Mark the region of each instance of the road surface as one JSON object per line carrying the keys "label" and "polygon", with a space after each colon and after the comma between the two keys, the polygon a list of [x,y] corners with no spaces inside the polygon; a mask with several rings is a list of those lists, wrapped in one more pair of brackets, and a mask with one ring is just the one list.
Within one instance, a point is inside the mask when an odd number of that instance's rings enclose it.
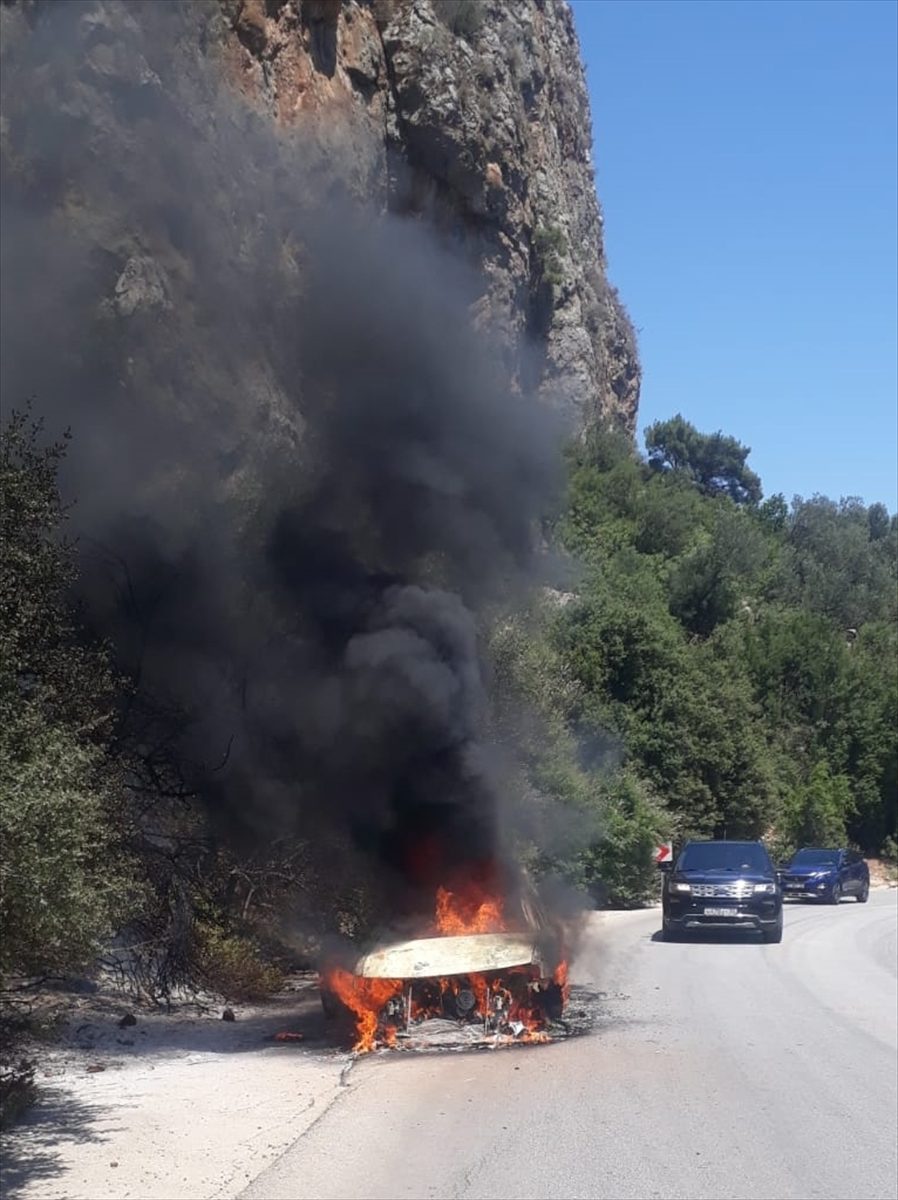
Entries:
{"label": "road surface", "polygon": [[441,1056],[379,1056],[358,1062],[342,1098],[242,1195],[260,1200],[361,1200],[365,1198],[649,1198],[894,1199],[898,1190],[895,1129],[898,1118],[898,983],[896,979],[897,892],[879,890],[865,907],[847,900],[840,907],[788,906],[784,942],[777,946],[734,937],[671,945],[657,940],[658,910],[598,917],[574,975],[587,990],[607,992],[596,1033],[550,1046]]}

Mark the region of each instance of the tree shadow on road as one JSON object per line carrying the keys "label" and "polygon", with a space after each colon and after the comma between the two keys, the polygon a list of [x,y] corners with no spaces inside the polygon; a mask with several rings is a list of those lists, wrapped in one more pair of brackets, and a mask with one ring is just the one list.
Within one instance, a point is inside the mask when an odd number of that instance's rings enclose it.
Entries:
{"label": "tree shadow on road", "polygon": [[2,1163],[0,1167],[0,1192],[5,1200],[16,1200],[30,1183],[55,1179],[63,1175],[65,1169],[59,1148],[66,1143],[102,1143],[119,1130],[108,1123],[109,1109],[104,1105],[85,1102],[61,1090],[47,1089],[26,1116],[2,1135]]}

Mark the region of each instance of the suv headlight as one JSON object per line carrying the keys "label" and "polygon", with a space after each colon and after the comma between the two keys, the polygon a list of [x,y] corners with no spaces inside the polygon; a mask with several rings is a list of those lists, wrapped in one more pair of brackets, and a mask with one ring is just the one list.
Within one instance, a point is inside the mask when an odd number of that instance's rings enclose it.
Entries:
{"label": "suv headlight", "polygon": [[772,883],[756,883],[754,886],[754,894],[776,894],[776,885]]}
{"label": "suv headlight", "polygon": [[672,891],[682,894],[687,894],[691,893],[691,886],[689,883],[676,881],[678,882],[672,882],[671,887]]}

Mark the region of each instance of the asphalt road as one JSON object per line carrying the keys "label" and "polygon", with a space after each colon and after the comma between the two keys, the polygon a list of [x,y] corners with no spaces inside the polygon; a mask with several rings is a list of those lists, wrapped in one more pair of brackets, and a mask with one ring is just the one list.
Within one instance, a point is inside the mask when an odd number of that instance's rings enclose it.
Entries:
{"label": "asphalt road", "polygon": [[549,1046],[460,1055],[372,1057],[357,1064],[343,1097],[242,1195],[267,1200],[360,1200],[364,1198],[631,1198],[895,1199],[897,1191],[898,1060],[898,893],[879,891],[863,906],[848,900],[839,907],[789,906],[782,945],[762,945],[749,936],[669,944],[652,939],[660,924],[658,911],[610,915],[597,921],[574,976],[590,992],[603,991],[602,1017],[594,1034]]}

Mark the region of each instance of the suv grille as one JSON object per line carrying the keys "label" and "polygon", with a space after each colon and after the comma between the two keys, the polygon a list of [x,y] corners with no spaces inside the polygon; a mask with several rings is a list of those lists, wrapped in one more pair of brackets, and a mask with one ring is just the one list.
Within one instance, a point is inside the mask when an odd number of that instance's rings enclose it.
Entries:
{"label": "suv grille", "polygon": [[692,895],[697,897],[714,898],[745,899],[753,895],[755,884],[741,880],[732,882],[716,884],[692,884]]}

